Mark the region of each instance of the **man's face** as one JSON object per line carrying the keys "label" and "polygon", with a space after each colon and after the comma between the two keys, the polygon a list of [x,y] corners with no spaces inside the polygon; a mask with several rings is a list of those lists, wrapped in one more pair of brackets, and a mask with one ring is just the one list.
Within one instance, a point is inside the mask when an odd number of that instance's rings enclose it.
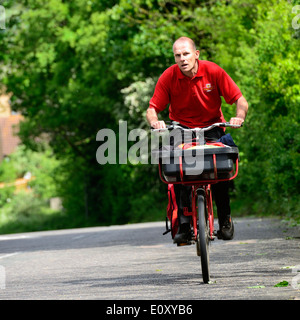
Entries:
{"label": "man's face", "polygon": [[195,66],[196,62],[196,61],[199,57],[199,51],[194,49],[193,45],[190,42],[186,41],[179,41],[174,43],[173,49],[175,60],[176,63],[182,72],[182,73],[186,75],[190,75]]}

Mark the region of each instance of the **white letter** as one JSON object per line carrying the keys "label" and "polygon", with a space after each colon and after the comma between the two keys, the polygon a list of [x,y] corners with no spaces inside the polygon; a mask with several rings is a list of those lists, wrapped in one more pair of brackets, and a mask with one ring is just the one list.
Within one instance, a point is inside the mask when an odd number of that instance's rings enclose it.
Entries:
{"label": "white letter", "polygon": [[119,121],[119,164],[127,164],[127,122],[125,121]]}
{"label": "white letter", "polygon": [[156,305],[151,305],[151,315],[154,314],[156,314],[156,311],[155,313],[156,309]]}
{"label": "white letter", "polygon": [[[108,137],[107,142],[103,143],[97,150],[96,155],[97,162],[102,165],[107,163],[112,164],[116,164],[116,137],[114,131],[110,129],[101,129],[103,130],[99,130],[96,137],[96,141],[104,141],[104,137]],[[107,156],[105,156],[105,152],[107,149]]]}
{"label": "white letter", "polygon": [[179,314],[185,314],[185,306],[183,305],[179,305]]}
{"label": "white letter", "polygon": [[[185,171],[186,175],[199,175],[203,172],[204,166],[204,148],[201,148],[202,145],[204,145],[204,133],[202,132],[198,132],[197,136],[199,145],[196,149],[192,150],[187,150],[189,149],[183,151],[185,155],[189,154],[189,157],[185,156],[184,160],[187,165]],[[186,142],[186,136],[185,138],[184,136],[185,140]],[[194,155],[191,154],[194,153]]]}
{"label": "white letter", "polygon": [[[300,24],[297,23],[300,18],[300,14],[298,14],[298,15],[294,17],[292,21],[292,25],[293,29],[298,30],[300,28]],[[300,5],[297,5],[292,8],[292,13],[297,13],[298,10],[300,10]]]}
{"label": "white letter", "polygon": [[134,307],[135,313],[134,317],[137,317],[139,315],[140,307],[136,307],[138,308]]}
{"label": "white letter", "polygon": [[[148,164],[148,142],[147,133],[145,130],[141,129],[135,129],[130,131],[128,138],[129,141],[135,141],[138,136],[140,140],[136,143],[129,149],[128,156],[130,163],[134,164],[138,164],[139,162],[143,164]],[[141,155],[137,156],[137,153],[140,149],[140,154]]]}
{"label": "white letter", "polygon": [[112,314],[112,308],[111,307],[107,307],[106,315],[107,314]]}
{"label": "white letter", "polygon": [[5,10],[4,6],[0,5],[0,29],[6,29],[5,24]]}

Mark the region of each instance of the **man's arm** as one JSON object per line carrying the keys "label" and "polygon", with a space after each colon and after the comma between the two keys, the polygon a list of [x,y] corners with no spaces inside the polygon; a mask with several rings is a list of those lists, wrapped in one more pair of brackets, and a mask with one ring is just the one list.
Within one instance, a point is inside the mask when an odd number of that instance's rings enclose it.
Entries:
{"label": "man's arm", "polygon": [[246,117],[248,110],[248,103],[244,97],[242,95],[235,103],[237,107],[236,110],[236,117],[231,118],[230,120],[230,124],[239,125],[241,125],[244,121]]}
{"label": "man's arm", "polygon": [[166,126],[164,121],[160,121],[159,122],[157,113],[154,108],[149,107],[147,110],[146,114],[146,118],[150,126],[156,129],[158,129],[165,128]]}

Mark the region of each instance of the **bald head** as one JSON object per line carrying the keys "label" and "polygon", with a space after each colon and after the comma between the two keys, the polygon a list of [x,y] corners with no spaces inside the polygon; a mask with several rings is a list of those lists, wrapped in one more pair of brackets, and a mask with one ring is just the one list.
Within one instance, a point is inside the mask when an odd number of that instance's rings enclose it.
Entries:
{"label": "bald head", "polygon": [[178,38],[174,43],[173,46],[173,50],[174,52],[174,48],[176,45],[186,43],[190,45],[193,50],[196,50],[196,46],[193,40],[187,37],[182,37]]}

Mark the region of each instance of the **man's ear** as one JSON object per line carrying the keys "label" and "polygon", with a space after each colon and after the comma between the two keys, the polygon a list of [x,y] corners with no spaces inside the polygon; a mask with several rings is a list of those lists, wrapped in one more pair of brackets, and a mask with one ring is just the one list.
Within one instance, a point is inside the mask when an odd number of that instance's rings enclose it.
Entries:
{"label": "man's ear", "polygon": [[195,54],[196,59],[198,59],[200,55],[200,51],[198,49],[197,51],[196,49]]}

